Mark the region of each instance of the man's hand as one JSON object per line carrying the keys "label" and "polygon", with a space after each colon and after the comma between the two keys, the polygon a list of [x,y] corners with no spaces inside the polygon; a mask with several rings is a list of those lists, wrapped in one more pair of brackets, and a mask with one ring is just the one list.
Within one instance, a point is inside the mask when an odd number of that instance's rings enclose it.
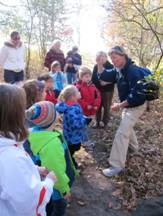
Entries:
{"label": "man's hand", "polygon": [[115,112],[120,110],[120,103],[114,103],[111,107],[111,112]]}

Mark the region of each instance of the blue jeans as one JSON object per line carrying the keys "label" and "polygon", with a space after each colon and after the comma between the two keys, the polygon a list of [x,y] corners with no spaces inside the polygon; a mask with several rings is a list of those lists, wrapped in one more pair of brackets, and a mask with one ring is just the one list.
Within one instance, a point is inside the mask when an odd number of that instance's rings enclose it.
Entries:
{"label": "blue jeans", "polygon": [[67,78],[68,84],[73,84],[76,80],[76,73],[73,73],[67,72]]}
{"label": "blue jeans", "polygon": [[25,80],[24,79],[24,71],[23,70],[19,72],[15,72],[10,70],[6,70],[5,68],[4,73],[4,78],[5,82],[13,84],[17,82]]}

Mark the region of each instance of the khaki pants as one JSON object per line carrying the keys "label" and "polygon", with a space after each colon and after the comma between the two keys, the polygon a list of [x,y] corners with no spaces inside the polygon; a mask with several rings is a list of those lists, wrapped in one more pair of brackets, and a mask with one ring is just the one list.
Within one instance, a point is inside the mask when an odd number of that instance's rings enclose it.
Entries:
{"label": "khaki pants", "polygon": [[120,167],[124,168],[125,166],[126,158],[129,145],[130,144],[133,149],[137,150],[138,148],[138,142],[133,128],[141,115],[142,115],[146,108],[146,102],[145,104],[137,107],[131,108],[125,108],[122,113],[122,119],[119,127],[117,131],[114,139],[112,148],[109,161],[110,165],[116,167]]}

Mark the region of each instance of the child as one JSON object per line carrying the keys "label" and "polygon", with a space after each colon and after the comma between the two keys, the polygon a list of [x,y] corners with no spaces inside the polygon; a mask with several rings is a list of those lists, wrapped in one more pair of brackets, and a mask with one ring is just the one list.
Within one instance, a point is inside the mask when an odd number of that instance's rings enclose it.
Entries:
{"label": "child", "polygon": [[44,181],[41,182],[40,176],[37,167],[33,163],[30,157],[25,152],[21,146],[20,142],[24,140],[27,136],[27,132],[25,128],[25,96],[24,91],[20,88],[16,86],[7,84],[0,84],[0,151],[0,169],[1,173],[0,178],[0,209],[1,215],[6,216],[26,216],[45,215],[45,207],[49,200],[52,193],[53,185],[56,181],[53,171],[46,176],[45,172],[46,170],[42,168],[42,174],[44,173],[45,177]]}
{"label": "child", "polygon": [[101,101],[101,97],[99,92],[96,88],[94,84],[91,82],[91,78],[92,74],[89,68],[82,66],[79,70],[79,78],[80,80],[76,83],[76,87],[77,87],[81,94],[81,99],[78,100],[78,101],[82,108],[85,115],[88,116],[95,116],[98,109],[99,109]]}
{"label": "child", "polygon": [[73,62],[72,58],[69,57],[66,61],[66,65],[65,66],[64,71],[67,75],[67,78],[68,84],[72,84],[76,81],[77,77],[76,73],[77,75],[77,70],[74,65]]}
{"label": "child", "polygon": [[47,210],[48,216],[55,215],[59,216],[63,216],[65,212],[66,206],[66,202],[65,198],[69,198],[70,194],[70,188],[74,180],[75,174],[75,169],[72,165],[71,158],[66,144],[63,138],[61,133],[55,129],[55,125],[54,123],[56,118],[56,114],[54,104],[48,101],[43,101],[33,105],[27,112],[27,116],[34,126],[29,136],[29,140],[31,147],[31,149],[34,155],[39,155],[41,161],[41,165],[46,167],[50,170],[56,171],[55,172],[58,180],[54,186],[53,194],[51,200],[50,204],[48,204]]}
{"label": "child", "polygon": [[51,66],[51,72],[49,72],[49,75],[53,78],[54,88],[57,98],[58,96],[59,95],[61,91],[64,87],[67,82],[65,74],[61,71],[61,66],[59,62],[58,61],[54,61]]}
{"label": "child", "polygon": [[[25,82],[23,86],[22,86],[25,91],[26,95],[26,101],[27,101],[26,105],[26,109],[27,109],[33,105],[35,103],[44,99],[44,88],[45,86],[43,82],[36,80],[32,79],[34,80],[29,80]],[[25,140],[23,144],[23,146],[25,150],[35,162],[38,165],[40,165],[40,162],[39,157],[35,157],[32,152],[30,146],[30,144],[28,140]],[[26,118],[26,127],[29,128],[33,126],[31,122],[29,122]]]}
{"label": "child", "polygon": [[24,88],[26,95],[26,100],[27,102],[26,107],[27,109],[33,105],[35,103],[39,101],[43,100],[44,96],[44,86],[43,82],[35,80],[29,80],[27,81],[26,81],[22,87]]}
{"label": "child", "polygon": [[73,156],[76,151],[80,150],[81,144],[82,142],[86,141],[86,133],[87,123],[89,123],[90,119],[87,119],[83,114],[83,112],[80,106],[77,101],[81,98],[80,92],[78,90],[75,86],[71,85],[69,85],[63,89],[59,97],[60,102],[56,104],[56,108],[59,113],[63,114],[63,118],[62,122],[63,126],[63,133],[68,145],[75,167],[78,168],[78,166]]}
{"label": "child", "polygon": [[44,81],[45,83],[45,100],[48,101],[52,102],[54,105],[57,103],[57,97],[54,90],[53,89],[53,79],[49,74],[45,74],[38,77],[39,82],[40,81]]}

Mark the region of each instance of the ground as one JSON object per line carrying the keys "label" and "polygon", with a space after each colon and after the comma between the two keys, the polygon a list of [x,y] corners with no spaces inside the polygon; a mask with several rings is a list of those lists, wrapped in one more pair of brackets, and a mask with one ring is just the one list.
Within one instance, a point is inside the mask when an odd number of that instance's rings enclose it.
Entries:
{"label": "ground", "polygon": [[[163,193],[163,178],[162,174],[163,168],[162,169],[163,161],[163,150],[161,146],[163,139],[163,113],[162,115],[163,105],[161,102],[158,101],[151,105],[151,111],[144,114],[138,123],[135,128],[138,138],[140,146],[140,150],[139,153],[133,154],[128,154],[125,173],[116,178],[107,178],[103,176],[101,170],[108,166],[108,159],[114,136],[120,121],[120,113],[116,114],[112,114],[107,130],[102,129],[98,130],[90,128],[89,131],[89,144],[93,143],[95,144],[94,148],[88,146],[86,149],[82,148],[80,152],[76,155],[77,159],[81,165],[82,169],[80,177],[77,180],[72,190],[73,198],[72,202],[67,210],[67,216],[130,216],[132,215],[137,216],[141,215],[139,211],[142,211],[142,204],[138,207],[138,203],[142,201],[142,199],[148,199],[152,197],[160,197]],[[153,214],[150,208],[152,206],[147,204],[147,213],[141,214],[144,216],[161,216],[162,214],[157,213],[157,210],[161,211],[158,206],[158,200],[155,209],[151,208],[156,212]],[[163,205],[162,200],[160,205]],[[153,203],[156,201],[149,201]]]}

